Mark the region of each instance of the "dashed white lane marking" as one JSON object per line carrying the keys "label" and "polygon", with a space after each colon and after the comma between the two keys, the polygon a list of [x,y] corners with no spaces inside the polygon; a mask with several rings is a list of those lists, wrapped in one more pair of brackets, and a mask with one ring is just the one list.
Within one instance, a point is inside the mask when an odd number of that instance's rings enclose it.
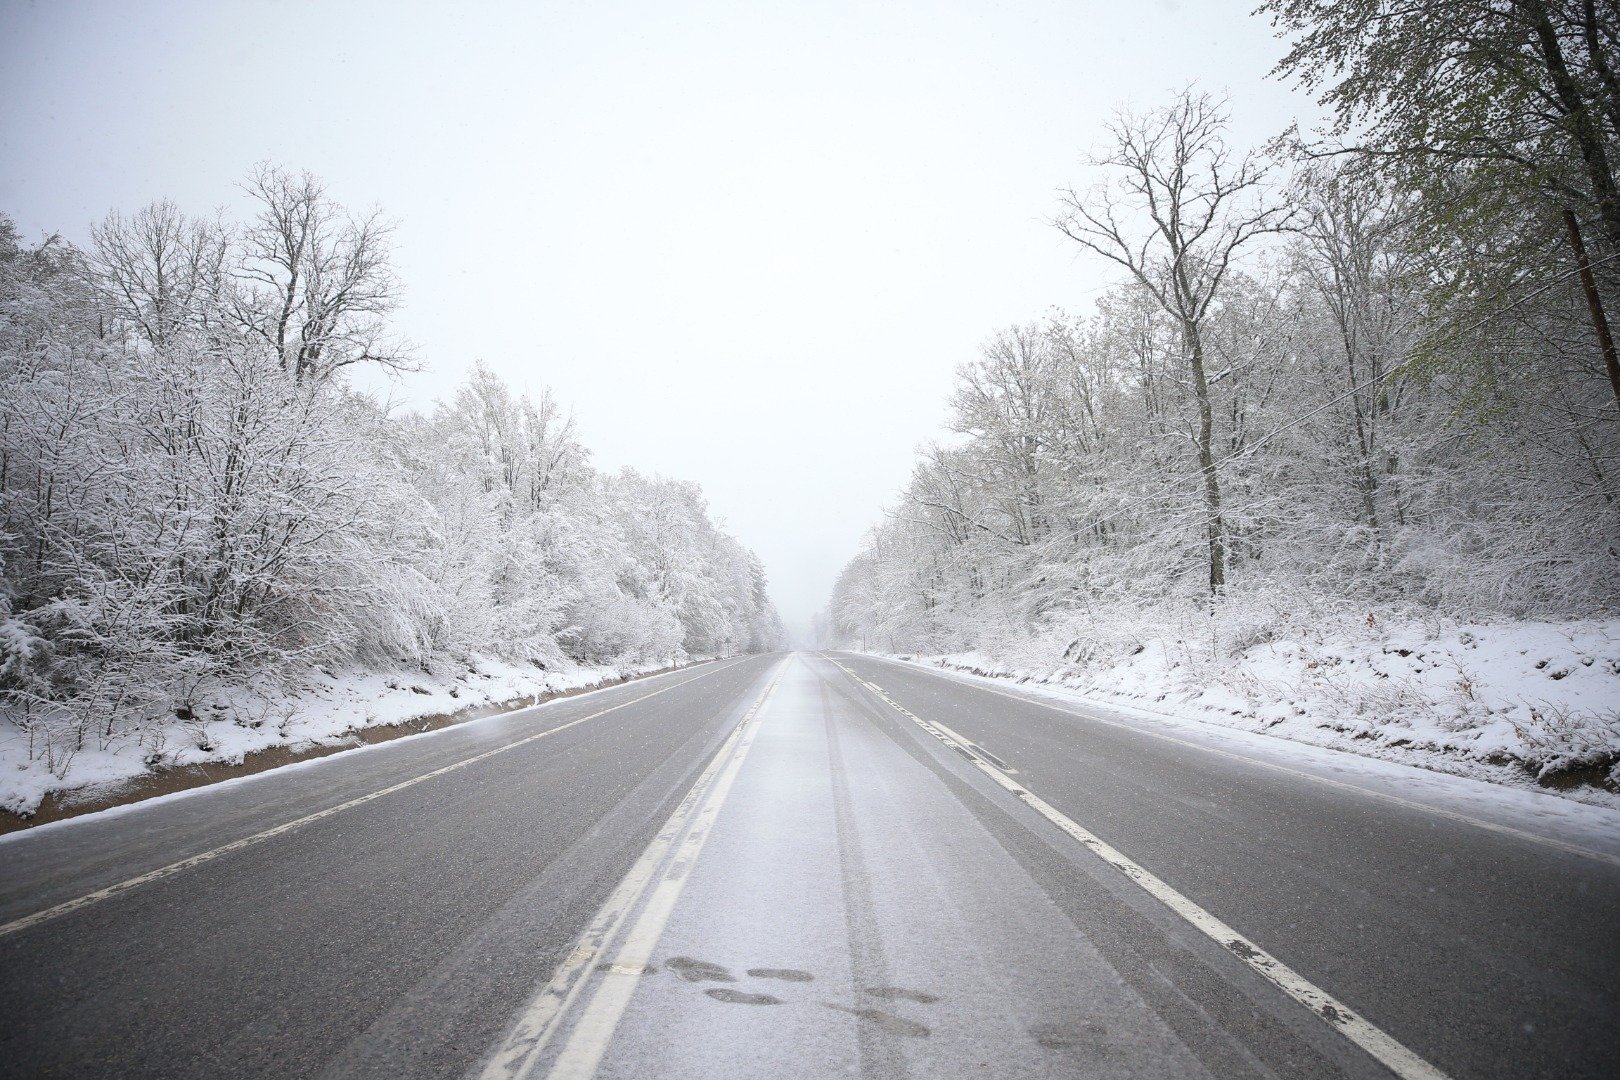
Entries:
{"label": "dashed white lane marking", "polygon": [[[1067,707],[1057,702],[1010,693],[1001,689],[965,679],[956,679],[964,684],[987,693],[1055,712],[1268,769],[1428,813],[1439,817],[1620,867],[1620,854],[1601,851],[1419,801],[1238,753]],[[951,673],[939,673],[923,668],[923,672],[954,677]]]}
{"label": "dashed white lane marking", "polygon": [[603,905],[545,987],[526,1005],[479,1075],[482,1080],[512,1080],[530,1076],[584,994],[594,968],[601,976],[583,1007],[573,1018],[569,1036],[547,1074],[554,1078],[580,1078],[593,1076],[659,939],[759,728],[756,719],[776,688],[789,661],[784,661],[758,700],[750,708],[657,835]]}
{"label": "dashed white lane marking", "polygon": [[940,723],[924,720],[894,700],[880,687],[865,680],[836,660],[831,661],[852,679],[933,736],[966,757],[986,775],[1131,880],[1384,1065],[1403,1080],[1446,1080],[1446,1074],[1363,1018],[1141,866],[973,753],[966,740]]}
{"label": "dashed white lane marking", "polygon": [[0,937],[34,926],[152,882],[157,881],[289,832],[300,827],[341,813],[385,796],[464,768],[696,681],[716,672],[737,665],[728,664],[679,681],[651,692],[535,734],[514,741],[305,816],[284,823],[39,911],[0,926]]}
{"label": "dashed white lane marking", "polygon": [[1017,775],[1019,771],[980,745],[964,741],[966,746],[982,759],[1009,775]]}

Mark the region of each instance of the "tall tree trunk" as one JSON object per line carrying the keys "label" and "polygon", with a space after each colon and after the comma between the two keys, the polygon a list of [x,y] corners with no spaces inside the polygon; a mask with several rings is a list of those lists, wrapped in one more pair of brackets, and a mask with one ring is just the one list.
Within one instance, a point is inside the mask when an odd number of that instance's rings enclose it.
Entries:
{"label": "tall tree trunk", "polygon": [[1594,0],[1584,0],[1582,7],[1582,32],[1587,51],[1588,61],[1599,77],[1606,93],[1606,101],[1602,112],[1606,115],[1614,134],[1620,134],[1620,83],[1607,56],[1598,25]]}
{"label": "tall tree trunk", "polygon": [[1205,369],[1201,334],[1197,323],[1187,323],[1184,327],[1189,347],[1191,367],[1199,416],[1197,443],[1199,465],[1203,476],[1206,502],[1206,519],[1209,562],[1209,589],[1212,596],[1222,592],[1225,584],[1225,547],[1221,492],[1213,452],[1213,412]]}
{"label": "tall tree trunk", "polygon": [[1569,70],[1559,39],[1543,0],[1518,0],[1519,7],[1529,19],[1536,37],[1560,107],[1563,111],[1569,132],[1583,161],[1602,224],[1607,248],[1610,253],[1620,253],[1620,195],[1602,131],[1581,87]]}
{"label": "tall tree trunk", "polygon": [[1563,214],[1571,247],[1574,254],[1591,321],[1601,349],[1617,407],[1620,408],[1620,360],[1597,286],[1585,249],[1578,223],[1572,211],[1566,208]]}

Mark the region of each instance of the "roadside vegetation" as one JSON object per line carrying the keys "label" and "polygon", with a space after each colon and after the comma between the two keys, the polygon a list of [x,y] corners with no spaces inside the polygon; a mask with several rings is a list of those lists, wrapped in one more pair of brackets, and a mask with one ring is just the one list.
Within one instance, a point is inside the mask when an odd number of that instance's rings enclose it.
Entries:
{"label": "roadside vegetation", "polygon": [[[30,245],[0,216],[0,769],[0,805],[26,812],[47,789],[272,742],[301,692],[330,696],[348,686],[428,684],[455,697],[456,677],[483,670],[483,682],[526,695],[682,661],[779,647],[782,633],[759,560],[713,523],[696,485],[624,471],[610,476],[593,468],[564,408],[548,394],[522,396],[478,365],[453,397],[426,414],[394,412],[349,384],[348,373],[368,367],[410,372],[420,361],[389,332],[400,289],[389,263],[389,223],[336,206],[315,178],[265,165],[244,184],[256,211],[247,222],[191,217],[167,202],[105,218],[84,250],[56,238]],[[332,722],[338,731],[365,718],[360,706]],[[379,708],[386,720],[410,713],[397,702]]]}
{"label": "roadside vegetation", "polygon": [[[923,451],[908,489],[838,580],[825,629],[827,639],[880,652],[959,656],[963,664],[1137,696],[1241,689],[1250,719],[1277,701],[1300,704],[1316,730],[1361,730],[1368,742],[1431,745],[1436,751],[1515,759],[1537,776],[1584,775],[1620,791],[1620,500],[1620,372],[1613,321],[1620,309],[1620,13],[1590,0],[1516,0],[1408,5],[1275,0],[1263,6],[1292,47],[1277,71],[1318,94],[1337,120],[1327,132],[1286,132],[1266,148],[1231,144],[1226,103],[1192,88],[1148,112],[1120,112],[1082,181],[1062,193],[1051,220],[1081,255],[1115,268],[1120,284],[1083,311],[1058,311],[994,333],[958,375],[945,439]],[[1379,657],[1388,651],[1456,655],[1463,668],[1446,681],[1388,670],[1333,690],[1332,654]],[[1484,626],[1526,664],[1471,670],[1464,642]],[[1378,705],[1376,685],[1409,689],[1398,705]]]}

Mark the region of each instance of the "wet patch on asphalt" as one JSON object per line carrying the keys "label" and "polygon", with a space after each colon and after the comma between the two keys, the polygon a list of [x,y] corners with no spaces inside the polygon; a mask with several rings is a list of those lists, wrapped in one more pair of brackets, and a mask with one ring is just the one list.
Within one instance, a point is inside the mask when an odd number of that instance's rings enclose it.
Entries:
{"label": "wet patch on asphalt", "polygon": [[792,982],[811,982],[814,977],[809,973],[801,970],[788,968],[751,968],[746,971],[749,976],[757,978],[773,979]]}
{"label": "wet patch on asphalt", "polygon": [[782,1004],[782,1000],[770,994],[756,993],[751,993],[724,987],[705,989],[705,994],[710,998],[727,1003],[753,1005],[775,1005]]}
{"label": "wet patch on asphalt", "polygon": [[708,962],[682,956],[672,958],[664,965],[683,980],[689,982],[713,981],[730,983],[737,980],[725,967]]}
{"label": "wet patch on asphalt", "polygon": [[[823,1001],[824,1007],[853,1016],[881,1032],[911,1038],[923,1038],[932,1035],[928,1026],[877,1008],[868,1006],[850,1006]],[[685,982],[712,982],[733,983],[738,981],[727,967],[686,956],[677,956],[666,961],[662,966]],[[907,1002],[926,1005],[940,1002],[940,996],[929,992],[898,986],[878,986],[858,989],[857,995],[882,1001]],[[759,1006],[780,1005],[786,1002],[773,994],[748,991],[731,987],[712,987],[704,990],[705,996],[723,1003]],[[812,973],[797,968],[754,967],[745,971],[750,978],[795,983],[811,983],[816,978]],[[645,972],[651,974],[659,969],[649,965]]]}
{"label": "wet patch on asphalt", "polygon": [[868,995],[885,1000],[902,1000],[925,1004],[937,1003],[941,999],[936,995],[930,993],[900,987],[884,986],[886,987],[869,988],[864,991]]}

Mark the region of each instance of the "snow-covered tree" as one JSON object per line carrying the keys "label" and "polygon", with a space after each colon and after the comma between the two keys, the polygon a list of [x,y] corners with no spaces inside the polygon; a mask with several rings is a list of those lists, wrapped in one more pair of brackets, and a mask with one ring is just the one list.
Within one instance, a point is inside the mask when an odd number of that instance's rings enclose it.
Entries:
{"label": "snow-covered tree", "polygon": [[317,666],[430,667],[492,657],[540,665],[656,662],[778,648],[783,635],[757,559],[712,522],[696,485],[632,474],[599,475],[556,400],[514,393],[481,364],[432,415],[391,415],[344,381],[354,364],[409,365],[386,325],[398,292],[380,215],[355,216],[329,200],[317,179],[264,166],[248,182],[259,212],[247,226],[189,218],[167,201],[105,219],[84,253],[55,238],[31,247],[0,217],[0,716],[58,771],[93,740],[105,745],[190,712],[199,693],[252,682],[293,683]]}

